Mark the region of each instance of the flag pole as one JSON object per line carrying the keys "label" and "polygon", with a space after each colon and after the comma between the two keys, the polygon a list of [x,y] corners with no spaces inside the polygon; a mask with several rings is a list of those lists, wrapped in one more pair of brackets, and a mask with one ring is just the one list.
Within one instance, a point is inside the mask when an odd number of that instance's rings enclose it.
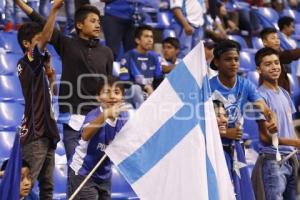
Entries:
{"label": "flag pole", "polygon": [[73,200],[75,197],[83,187],[89,179],[97,169],[100,166],[107,156],[106,153],[99,161],[93,169],[83,181],[72,195],[69,199],[69,200]]}

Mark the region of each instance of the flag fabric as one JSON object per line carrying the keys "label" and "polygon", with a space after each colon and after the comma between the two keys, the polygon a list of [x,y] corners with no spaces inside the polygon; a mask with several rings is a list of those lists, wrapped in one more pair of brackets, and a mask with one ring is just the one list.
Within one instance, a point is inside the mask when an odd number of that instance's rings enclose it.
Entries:
{"label": "flag fabric", "polygon": [[233,167],[232,176],[236,198],[238,200],[255,200],[255,198],[249,173],[244,151],[242,146],[240,142],[238,141],[234,141],[233,159]]}
{"label": "flag fabric", "polygon": [[207,73],[207,66],[205,58],[203,43],[201,41],[175,68],[165,79],[152,95],[148,98],[123,127],[115,139],[106,149],[107,154],[132,187],[140,199],[145,200],[180,200],[184,199],[195,200],[203,200],[207,199],[212,200],[228,200],[235,199],[232,185],[225,160],[215,116],[214,110],[210,95],[210,91]]}
{"label": "flag fabric", "polygon": [[4,176],[1,182],[0,187],[0,199],[3,200],[19,200],[20,198],[20,189],[21,171],[22,161],[21,157],[20,142],[20,137],[19,133],[16,133],[14,143],[11,152],[9,160],[4,173]]}

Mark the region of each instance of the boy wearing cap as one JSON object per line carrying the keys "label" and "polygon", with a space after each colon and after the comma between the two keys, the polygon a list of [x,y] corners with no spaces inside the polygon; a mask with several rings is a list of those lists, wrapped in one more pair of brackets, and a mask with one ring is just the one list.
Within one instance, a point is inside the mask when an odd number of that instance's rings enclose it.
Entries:
{"label": "boy wearing cap", "polygon": [[211,67],[215,70],[218,70],[218,75],[209,80],[214,99],[220,100],[225,106],[228,117],[228,125],[226,133],[220,133],[223,145],[224,153],[229,171],[235,188],[236,198],[239,199],[255,199],[254,196],[249,175],[246,166],[247,166],[243,149],[240,140],[242,136],[243,115],[245,111],[245,107],[248,102],[252,102],[263,113],[266,118],[270,122],[269,129],[276,129],[272,113],[260,96],[258,94],[255,86],[248,80],[237,75],[239,68],[239,57],[240,45],[232,40],[226,40],[217,44],[213,52],[214,58],[211,63]]}

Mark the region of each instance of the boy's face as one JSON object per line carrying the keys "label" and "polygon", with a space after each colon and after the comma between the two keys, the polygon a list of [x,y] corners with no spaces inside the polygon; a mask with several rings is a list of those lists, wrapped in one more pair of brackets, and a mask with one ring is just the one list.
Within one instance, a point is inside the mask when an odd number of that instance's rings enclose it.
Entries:
{"label": "boy's face", "polygon": [[230,50],[232,51],[227,51],[222,54],[219,59],[214,59],[215,65],[217,66],[219,74],[229,78],[236,77],[238,72],[240,63],[239,62],[239,55],[237,51],[235,50]]}
{"label": "boy's face", "polygon": [[20,197],[24,197],[28,196],[29,192],[30,193],[32,186],[32,179],[30,175],[30,169],[27,167],[23,167],[21,171],[21,175],[20,190]]}
{"label": "boy's face", "polygon": [[83,37],[84,39],[97,38],[99,37],[100,33],[100,20],[98,15],[94,13],[89,13],[85,19],[84,19],[83,23],[79,22],[76,25],[79,30],[79,35]]}
{"label": "boy's face", "polygon": [[270,55],[263,57],[261,63],[258,67],[257,70],[260,75],[263,79],[264,80],[268,81],[273,82],[276,80],[278,80],[281,72],[281,67],[279,59],[277,55],[273,54],[271,55]]}
{"label": "boy's face", "polygon": [[32,41],[24,40],[23,41],[23,46],[28,50],[26,51],[31,51],[38,43],[40,39],[41,33],[39,33],[35,35],[31,40]]}
{"label": "boy's face", "polygon": [[269,47],[275,50],[279,50],[280,48],[280,41],[277,33],[270,33],[266,38],[262,40],[263,44],[265,47]]}
{"label": "boy's face", "polygon": [[164,43],[163,46],[163,57],[167,60],[175,60],[177,57],[177,55],[179,51],[180,50],[174,47],[174,46],[169,43]]}
{"label": "boy's face", "polygon": [[153,32],[150,30],[145,30],[143,31],[142,32],[142,33],[140,37],[135,39],[138,46],[142,49],[146,51],[148,51],[152,49],[153,43]]}
{"label": "boy's face", "polygon": [[215,111],[218,127],[220,134],[226,134],[227,129],[228,119],[225,109],[222,107],[215,107]]}
{"label": "boy's face", "polygon": [[121,103],[123,100],[123,95],[122,91],[119,87],[115,86],[113,86],[105,85],[100,92],[99,97],[98,95],[98,100],[101,104],[102,107],[106,109],[107,108],[109,108],[116,104]]}
{"label": "boy's face", "polygon": [[291,36],[294,32],[295,27],[294,29],[294,23],[292,22],[289,26],[285,26],[284,28],[284,32],[287,36]]}

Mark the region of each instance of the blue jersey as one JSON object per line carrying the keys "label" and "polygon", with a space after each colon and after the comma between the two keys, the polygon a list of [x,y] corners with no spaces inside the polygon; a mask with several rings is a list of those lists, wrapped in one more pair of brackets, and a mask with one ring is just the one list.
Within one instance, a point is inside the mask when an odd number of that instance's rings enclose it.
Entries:
{"label": "blue jersey", "polygon": [[[150,51],[145,54],[141,54],[136,51],[136,49],[134,49],[127,52],[120,62],[121,67],[120,70],[120,80],[126,81],[130,81],[136,84],[144,85],[148,84],[152,84],[154,79],[159,79],[163,77],[161,66],[159,59],[159,57],[155,52],[151,51]],[[137,77],[140,77],[141,75],[143,80],[139,80],[142,79]]]}
{"label": "blue jersey", "polygon": [[[210,80],[210,85],[212,92],[214,98],[219,100],[224,103],[225,108],[228,116],[228,127],[235,127],[236,123],[243,124],[243,116],[245,107],[248,102],[255,102],[261,98],[257,91],[257,90],[254,84],[248,80],[242,77],[238,76],[237,77],[235,85],[231,88],[226,87],[222,84],[217,75]],[[228,139],[222,138],[222,142],[227,144],[232,141]]]}
{"label": "blue jersey", "polygon": [[[271,110],[276,114],[278,123],[277,125],[278,131],[278,136],[284,138],[296,138],[296,136],[294,132],[294,127],[293,123],[292,114],[296,111],[293,103],[287,91],[282,88],[278,87],[278,91],[274,91],[263,86],[260,86],[258,90],[260,94],[263,98]],[[269,153],[274,154],[276,153],[276,149],[271,145],[266,145],[262,143],[261,145],[260,152],[265,153]],[[290,146],[287,146],[279,145],[279,149],[280,153],[287,154],[294,150],[294,148]]]}
{"label": "blue jersey", "polygon": [[[109,145],[116,135],[124,125],[128,118],[128,112],[121,112],[120,116],[114,121],[107,119],[104,124],[97,132],[89,141],[85,141],[82,139],[80,139],[79,143],[75,150],[75,152],[70,162],[70,166],[74,171],[76,175],[87,176],[89,173],[95,166],[101,158],[105,155],[104,151],[107,145]],[[111,178],[111,162],[107,157],[93,175],[92,178],[96,181],[106,180]],[[89,112],[86,117],[83,127],[85,127],[102,113],[102,108],[98,107]]]}
{"label": "blue jersey", "polygon": [[126,19],[131,19],[134,12],[134,4],[125,0],[113,0],[107,3],[106,2],[105,9],[105,14],[108,14],[119,18]]}

